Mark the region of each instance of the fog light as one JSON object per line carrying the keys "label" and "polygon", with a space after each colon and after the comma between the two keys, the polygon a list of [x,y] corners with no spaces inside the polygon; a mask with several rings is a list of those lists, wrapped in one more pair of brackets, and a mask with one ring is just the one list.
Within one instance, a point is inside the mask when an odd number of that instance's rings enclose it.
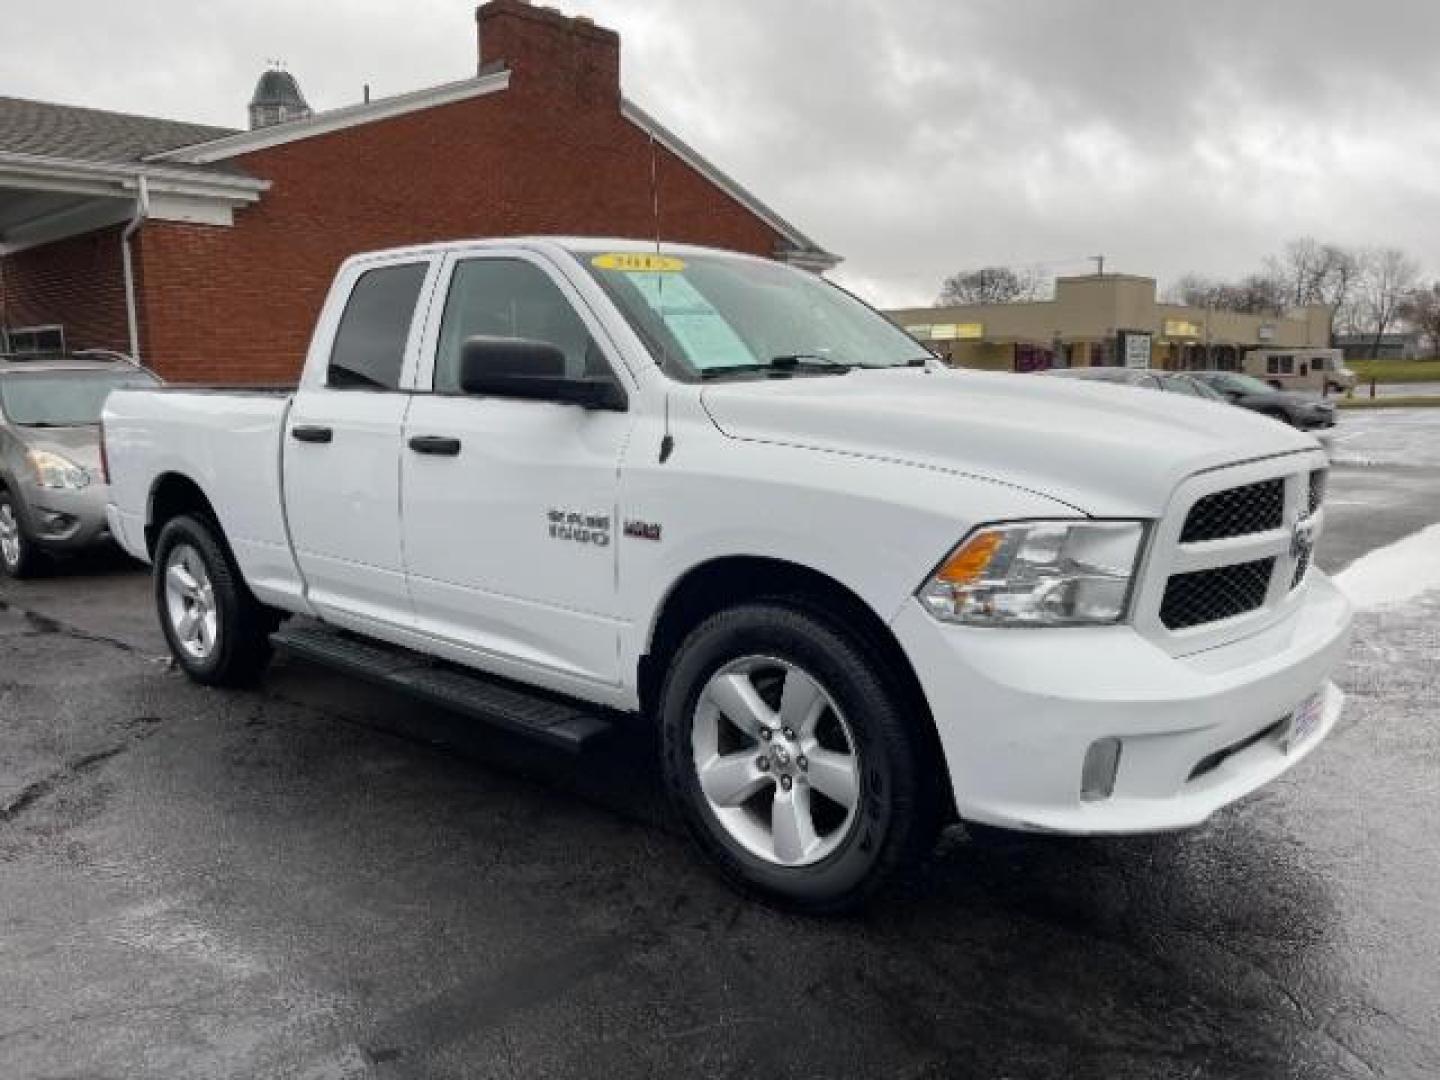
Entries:
{"label": "fog light", "polygon": [[68,514],[44,510],[40,510],[39,517],[42,531],[47,534],[56,535],[69,531],[76,523],[76,518]]}
{"label": "fog light", "polygon": [[1081,801],[1095,801],[1110,797],[1113,793],[1121,752],[1121,739],[1111,737],[1098,740],[1088,748],[1083,764],[1081,782]]}

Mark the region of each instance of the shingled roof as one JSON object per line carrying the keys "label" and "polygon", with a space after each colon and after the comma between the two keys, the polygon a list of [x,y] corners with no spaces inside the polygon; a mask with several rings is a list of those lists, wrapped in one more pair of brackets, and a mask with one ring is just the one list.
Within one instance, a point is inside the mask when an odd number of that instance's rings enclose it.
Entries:
{"label": "shingled roof", "polygon": [[0,96],[0,152],[14,153],[102,163],[137,163],[146,156],[235,134],[234,129]]}

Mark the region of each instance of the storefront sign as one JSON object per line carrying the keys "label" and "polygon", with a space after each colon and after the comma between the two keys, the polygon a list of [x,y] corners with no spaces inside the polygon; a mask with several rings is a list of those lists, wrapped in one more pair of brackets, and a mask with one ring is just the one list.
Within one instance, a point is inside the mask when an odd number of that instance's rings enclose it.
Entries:
{"label": "storefront sign", "polygon": [[1164,323],[1164,333],[1166,337],[1179,338],[1197,338],[1201,336],[1202,330],[1199,324],[1188,320],[1176,319],[1166,319]]}
{"label": "storefront sign", "polygon": [[1117,335],[1119,346],[1119,352],[1123,365],[1129,368],[1150,368],[1152,360],[1152,337],[1148,332],[1120,331]]}

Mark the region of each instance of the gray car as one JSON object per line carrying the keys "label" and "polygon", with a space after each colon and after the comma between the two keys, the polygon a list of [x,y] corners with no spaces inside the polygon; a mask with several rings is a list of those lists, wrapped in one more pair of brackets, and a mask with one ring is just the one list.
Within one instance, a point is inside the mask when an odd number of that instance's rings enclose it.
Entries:
{"label": "gray car", "polygon": [[1336,425],[1336,410],[1333,402],[1298,392],[1277,389],[1257,378],[1241,373],[1221,371],[1192,372],[1193,377],[1223,395],[1233,404],[1271,417],[1303,430],[1325,429]]}
{"label": "gray car", "polygon": [[1086,381],[1096,381],[1175,393],[1220,402],[1227,400],[1224,396],[1203,382],[1194,378],[1192,373],[1179,373],[1156,370],[1118,367],[1057,368],[1044,373],[1049,375]]}
{"label": "gray car", "polygon": [[26,359],[0,356],[0,574],[23,578],[42,569],[49,555],[83,550],[111,542],[105,512],[107,497],[100,464],[99,418],[107,395],[116,387],[157,386],[159,379],[119,355],[91,353]]}

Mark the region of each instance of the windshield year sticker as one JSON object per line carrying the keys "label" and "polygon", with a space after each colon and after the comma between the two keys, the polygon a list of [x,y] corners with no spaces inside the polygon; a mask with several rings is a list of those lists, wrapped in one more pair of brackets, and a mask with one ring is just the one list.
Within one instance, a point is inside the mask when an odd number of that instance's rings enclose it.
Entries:
{"label": "windshield year sticker", "polygon": [[632,273],[677,273],[686,270],[686,263],[678,258],[652,253],[607,253],[594,256],[591,261],[592,265],[598,269],[615,270]]}

